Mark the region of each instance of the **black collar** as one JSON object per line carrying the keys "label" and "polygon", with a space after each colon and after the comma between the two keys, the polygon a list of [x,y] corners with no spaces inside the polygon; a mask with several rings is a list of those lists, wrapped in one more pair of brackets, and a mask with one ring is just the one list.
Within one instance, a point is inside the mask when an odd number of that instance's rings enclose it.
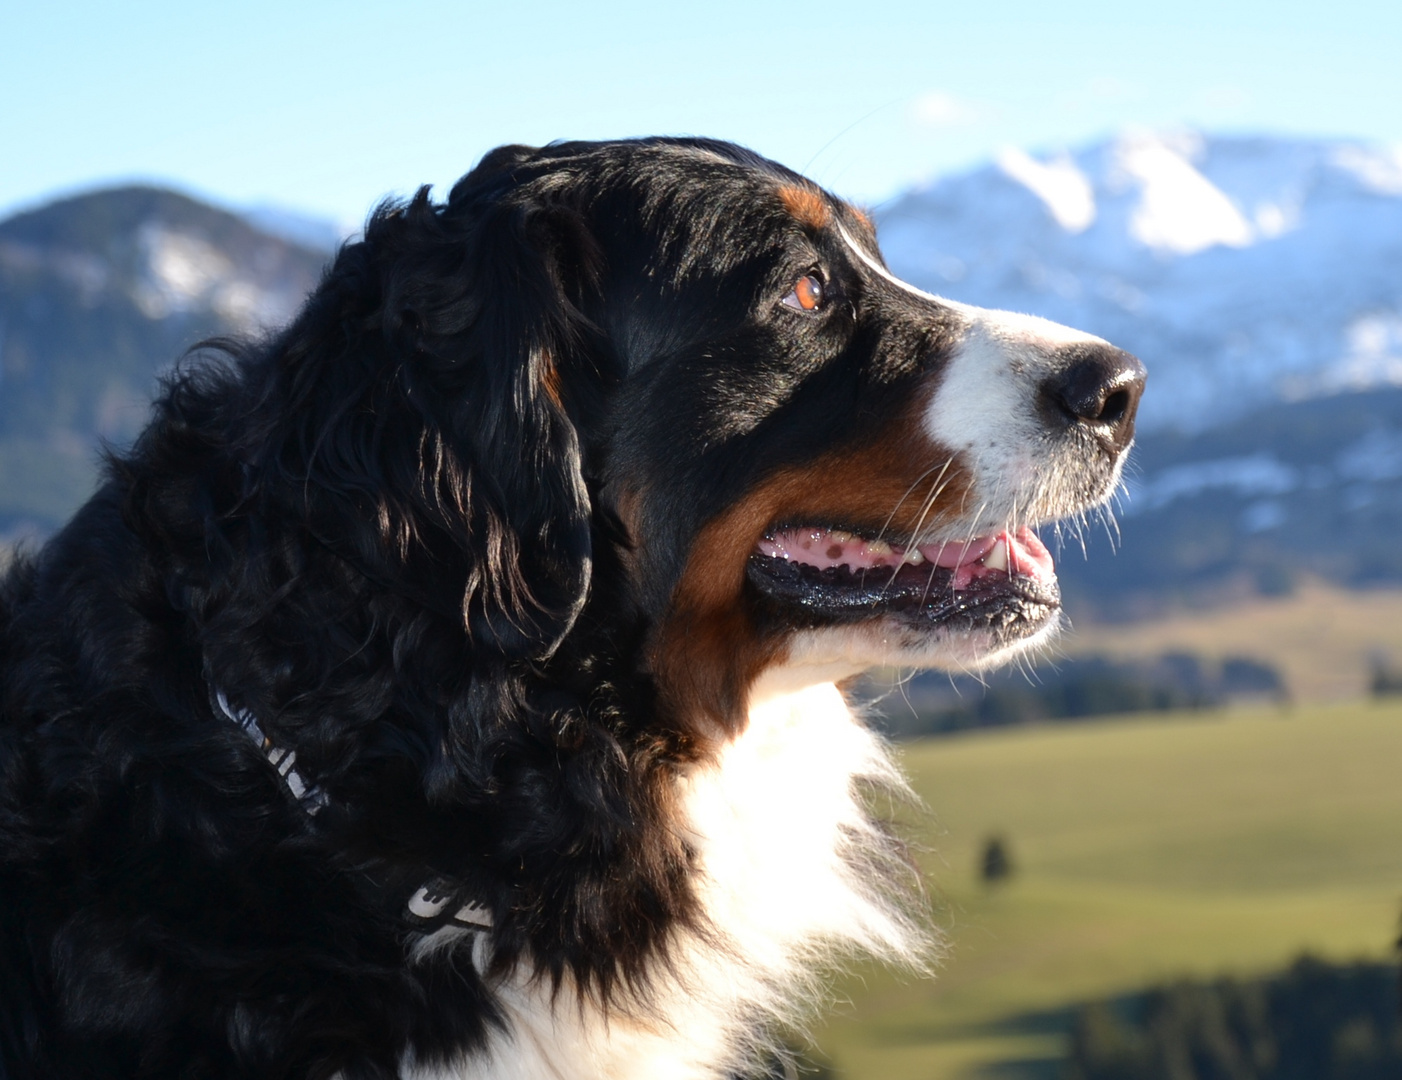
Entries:
{"label": "black collar", "polygon": [[[478,933],[488,933],[494,925],[490,909],[479,901],[473,900],[464,886],[439,878],[432,878],[413,891],[401,912],[401,919],[417,933],[429,934],[450,926]],[[232,706],[222,691],[216,691],[214,697],[218,710],[251,738],[278,774],[285,788],[308,815],[313,817],[329,803],[328,795],[318,787],[307,783],[295,767],[296,751],[282,749],[274,744],[251,713]]]}

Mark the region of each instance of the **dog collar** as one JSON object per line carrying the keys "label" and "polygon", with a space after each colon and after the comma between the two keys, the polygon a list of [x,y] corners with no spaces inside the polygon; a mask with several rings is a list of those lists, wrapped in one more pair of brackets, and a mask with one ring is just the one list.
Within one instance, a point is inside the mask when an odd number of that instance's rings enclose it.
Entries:
{"label": "dog collar", "polygon": [[226,717],[234,722],[252,738],[269,762],[273,765],[287,789],[309,815],[315,816],[327,803],[327,797],[320,789],[307,784],[295,768],[296,750],[284,750],[276,746],[263,731],[254,716],[249,712],[232,707],[222,691],[216,691],[217,704]]}
{"label": "dog collar", "polygon": [[466,890],[436,878],[419,888],[408,900],[404,914],[404,919],[421,932],[430,933],[448,926],[480,932],[489,931],[493,925],[491,913],[484,904],[467,899]]}
{"label": "dog collar", "polygon": [[[466,888],[435,877],[411,893],[402,913],[402,919],[418,932],[428,934],[447,927],[455,927],[476,932],[488,932],[493,926],[492,914],[486,905],[471,899]],[[320,788],[308,784],[295,767],[296,751],[283,749],[275,745],[250,712],[232,706],[222,691],[216,691],[215,699],[220,711],[250,737],[277,772],[286,789],[309,816],[314,816],[328,804],[328,798]]]}

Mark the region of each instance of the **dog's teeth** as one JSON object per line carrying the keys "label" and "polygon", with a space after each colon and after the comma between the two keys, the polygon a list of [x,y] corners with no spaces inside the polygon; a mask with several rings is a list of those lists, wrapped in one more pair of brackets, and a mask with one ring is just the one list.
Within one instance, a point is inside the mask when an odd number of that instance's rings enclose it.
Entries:
{"label": "dog's teeth", "polygon": [[872,540],[867,543],[868,551],[873,555],[883,556],[892,554],[893,550],[890,544],[884,541],[878,540]]}
{"label": "dog's teeth", "polygon": [[918,548],[912,548],[904,555],[904,562],[914,565],[919,565],[925,561],[924,557]]}
{"label": "dog's teeth", "polygon": [[984,566],[992,570],[1001,571],[1007,570],[1009,565],[1007,543],[1006,538],[1000,538],[994,546],[983,559]]}
{"label": "dog's teeth", "polygon": [[832,530],[829,534],[832,541],[841,544],[845,544],[853,539],[853,534],[840,530]]}

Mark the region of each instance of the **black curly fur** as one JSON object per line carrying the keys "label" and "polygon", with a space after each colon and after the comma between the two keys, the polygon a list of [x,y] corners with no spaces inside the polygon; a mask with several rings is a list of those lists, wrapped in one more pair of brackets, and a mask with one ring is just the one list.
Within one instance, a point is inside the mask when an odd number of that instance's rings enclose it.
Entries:
{"label": "black curly fur", "polygon": [[[426,193],[375,212],[361,241],[346,245],[293,325],[264,343],[211,342],[167,381],[150,425],[129,452],[109,456],[103,486],[58,537],[11,568],[0,591],[0,1079],[55,1077],[395,1077],[406,1054],[431,1064],[478,1045],[501,1018],[483,979],[460,950],[410,964],[400,911],[411,887],[433,873],[461,883],[493,911],[493,973],[527,959],[543,978],[606,1002],[641,993],[677,929],[701,920],[689,882],[691,852],[670,820],[672,778],[704,749],[704,737],[659,694],[642,659],[697,527],[766,469],[853,434],[907,394],[900,371],[880,372],[873,332],[848,321],[842,339],[803,338],[754,316],[756,298],[793,271],[792,223],[767,191],[792,175],[724,143],[657,141],[494,151],[438,205]],[[260,750],[211,706],[217,690],[254,716],[330,800],[314,819],[285,794]],[[623,480],[647,496],[626,525],[606,493]],[[805,410],[806,423],[769,423],[784,410]]]}

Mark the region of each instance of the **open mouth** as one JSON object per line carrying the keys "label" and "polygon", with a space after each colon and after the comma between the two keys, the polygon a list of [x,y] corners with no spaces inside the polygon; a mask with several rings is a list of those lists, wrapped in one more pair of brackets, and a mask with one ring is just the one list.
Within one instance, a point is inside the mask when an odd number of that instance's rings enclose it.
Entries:
{"label": "open mouth", "polygon": [[922,628],[995,629],[1005,640],[1025,636],[1043,627],[1061,606],[1051,553],[1032,530],[1022,527],[951,542],[904,545],[835,528],[789,527],[772,530],[760,540],[748,559],[748,579],[766,598],[812,623],[850,623],[882,616],[894,616],[904,623]]}

